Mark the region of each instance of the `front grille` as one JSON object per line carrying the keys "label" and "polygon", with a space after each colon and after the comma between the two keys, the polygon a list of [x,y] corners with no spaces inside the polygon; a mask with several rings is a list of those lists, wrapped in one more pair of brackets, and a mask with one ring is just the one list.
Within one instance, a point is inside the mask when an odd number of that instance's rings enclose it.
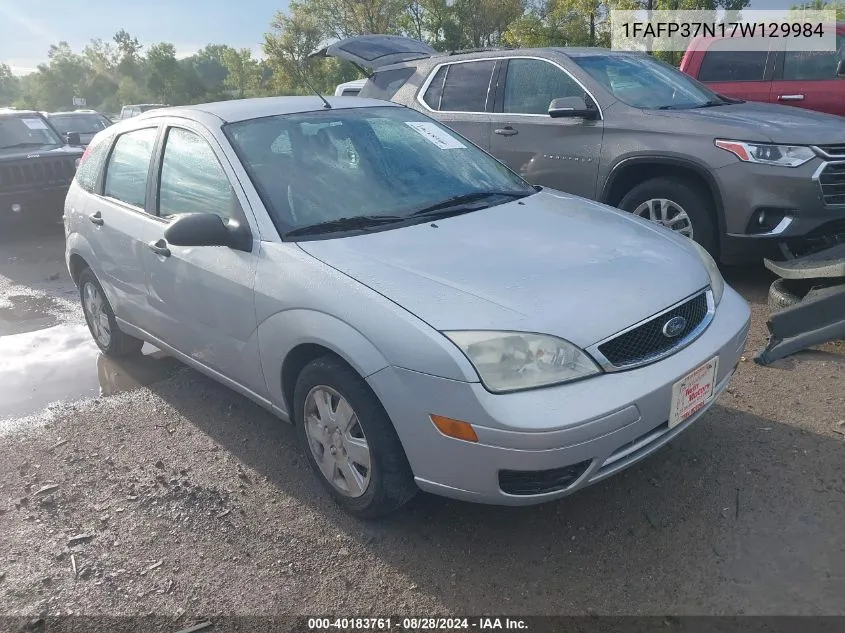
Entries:
{"label": "front grille", "polygon": [[821,151],[828,156],[833,157],[840,157],[845,158],[845,144],[839,143],[840,144],[827,145],[823,145],[815,146]]}
{"label": "front grille", "polygon": [[818,179],[822,191],[823,203],[826,205],[845,205],[845,162],[828,164],[820,174]]}
{"label": "front grille", "polygon": [[25,162],[0,164],[0,188],[4,193],[39,188],[50,188],[64,186],[69,186],[75,174],[75,157],[29,159]]}
{"label": "front grille", "polygon": [[588,460],[560,468],[538,471],[526,471],[504,470],[499,471],[499,485],[501,490],[507,494],[524,496],[541,494],[564,490],[575,482],[587,469],[591,465],[591,460]]}
{"label": "front grille", "polygon": [[[664,354],[679,346],[690,333],[702,323],[708,314],[707,292],[702,292],[694,297],[638,326],[611,339],[598,346],[598,350],[610,364],[619,368],[641,364],[653,358]],[[682,330],[673,337],[668,337],[662,331],[667,322],[676,317],[683,317],[686,322]]]}

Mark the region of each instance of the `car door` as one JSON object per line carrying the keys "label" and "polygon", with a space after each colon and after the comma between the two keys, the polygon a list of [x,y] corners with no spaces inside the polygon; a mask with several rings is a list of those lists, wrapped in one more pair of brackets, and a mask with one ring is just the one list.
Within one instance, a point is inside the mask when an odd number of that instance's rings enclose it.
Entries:
{"label": "car door", "polygon": [[508,58],[499,75],[490,152],[526,178],[530,182],[590,198],[595,196],[603,132],[603,124],[600,117],[594,120],[579,118],[551,118],[548,113],[550,103],[553,99],[568,97],[584,97],[588,103],[595,101],[586,88],[556,64],[546,59],[523,57]]}
{"label": "car door", "polygon": [[146,315],[146,275],[143,264],[148,242],[159,232],[158,220],[150,215],[148,190],[153,156],[159,133],[158,122],[152,122],[147,126],[125,132],[117,136],[108,156],[97,192],[86,201],[84,212],[92,226],[86,235],[96,258],[100,282],[104,285],[117,318],[145,330],[149,325]]}
{"label": "car door", "polygon": [[498,65],[498,59],[481,59],[477,60],[465,60],[441,64],[433,69],[421,87],[417,97],[417,105],[426,113],[442,122],[484,149],[489,151],[492,126],[490,112],[493,106],[494,92],[493,77]]}
{"label": "car door", "polygon": [[758,102],[771,102],[772,76],[776,54],[776,50],[736,50],[739,46],[734,38],[714,39],[701,58],[698,69],[690,68],[689,73],[717,93],[729,97]]}
{"label": "car door", "polygon": [[837,51],[782,51],[778,54],[772,88],[774,102],[845,117],[845,78],[836,76],[839,60],[845,59],[845,34],[837,36]]}
{"label": "car door", "polygon": [[244,209],[246,200],[228,163],[217,141],[200,125],[184,121],[168,123],[164,132],[155,172],[155,211],[160,222],[158,232],[144,251],[147,275],[148,309],[153,320],[152,329],[168,344],[207,367],[261,395],[267,391],[261,371],[256,333],[256,316],[253,290],[260,242],[254,227],[251,253],[222,246],[179,246],[168,244],[164,236],[168,224],[179,215],[191,213],[207,213],[219,215],[223,220],[251,226]]}

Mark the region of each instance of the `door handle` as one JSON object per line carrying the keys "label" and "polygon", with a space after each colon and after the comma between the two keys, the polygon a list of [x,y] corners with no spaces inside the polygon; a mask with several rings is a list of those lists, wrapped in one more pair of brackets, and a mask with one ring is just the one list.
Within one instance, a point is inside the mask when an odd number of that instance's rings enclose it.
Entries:
{"label": "door handle", "polygon": [[778,101],[803,101],[806,95],[800,94],[792,94],[790,95],[782,95],[778,96]]}
{"label": "door handle", "polygon": [[171,251],[167,246],[167,242],[162,238],[155,242],[148,243],[149,248],[156,254],[163,257],[168,257],[171,255]]}
{"label": "door handle", "polygon": [[100,226],[104,225],[104,221],[99,211],[96,212],[88,216],[90,221],[94,224]]}
{"label": "door handle", "polygon": [[495,129],[493,133],[504,136],[510,136],[518,134],[518,131],[510,126],[505,126],[507,127]]}

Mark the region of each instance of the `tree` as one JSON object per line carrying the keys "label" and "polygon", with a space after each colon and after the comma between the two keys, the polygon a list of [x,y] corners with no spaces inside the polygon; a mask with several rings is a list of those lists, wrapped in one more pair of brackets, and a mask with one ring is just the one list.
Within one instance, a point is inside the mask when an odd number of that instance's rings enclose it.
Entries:
{"label": "tree", "polygon": [[793,5],[790,12],[815,11],[835,11],[837,21],[845,21],[845,1],[841,0],[811,0],[808,2]]}
{"label": "tree", "polygon": [[289,15],[281,11],[277,12],[271,24],[271,32],[265,33],[263,48],[269,64],[274,69],[276,89],[280,91],[295,92],[304,88],[300,76],[305,67],[308,56],[318,48],[324,37],[324,32],[315,15],[299,2],[291,2]]}
{"label": "tree", "polygon": [[222,60],[227,72],[226,85],[237,93],[238,97],[243,98],[246,92],[257,88],[260,77],[260,71],[258,63],[252,57],[251,51],[246,48],[237,50],[228,47],[223,51]]}
{"label": "tree", "polygon": [[150,47],[146,57],[147,69],[147,86],[154,97],[161,103],[169,104],[176,101],[180,70],[178,62],[175,56],[175,47],[169,43],[157,43]]}
{"label": "tree", "polygon": [[10,67],[5,64],[0,64],[0,107],[11,105],[19,98],[19,80],[13,74]]}

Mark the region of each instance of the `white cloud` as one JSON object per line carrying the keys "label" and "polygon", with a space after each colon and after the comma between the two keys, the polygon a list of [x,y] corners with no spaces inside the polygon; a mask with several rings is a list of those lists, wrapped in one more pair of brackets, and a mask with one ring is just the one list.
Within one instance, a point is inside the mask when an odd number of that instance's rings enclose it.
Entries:
{"label": "white cloud", "polygon": [[3,0],[0,0],[0,15],[12,21],[17,23],[34,36],[48,42],[55,42],[60,39],[57,35],[27,15],[18,11]]}

